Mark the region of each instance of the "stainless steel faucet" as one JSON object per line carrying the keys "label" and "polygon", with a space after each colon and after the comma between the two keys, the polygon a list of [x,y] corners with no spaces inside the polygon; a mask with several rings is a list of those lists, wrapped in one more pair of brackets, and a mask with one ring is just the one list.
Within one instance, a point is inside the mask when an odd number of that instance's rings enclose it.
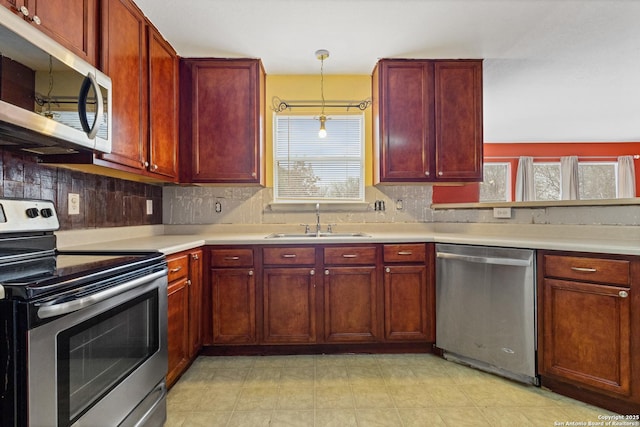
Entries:
{"label": "stainless steel faucet", "polygon": [[316,234],[319,235],[321,231],[320,216],[320,204],[318,203],[316,203]]}

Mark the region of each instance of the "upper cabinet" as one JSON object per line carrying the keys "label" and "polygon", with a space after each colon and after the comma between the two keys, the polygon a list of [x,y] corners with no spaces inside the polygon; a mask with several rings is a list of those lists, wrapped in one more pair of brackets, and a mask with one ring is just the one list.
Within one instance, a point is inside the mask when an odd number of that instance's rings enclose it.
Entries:
{"label": "upper cabinet", "polygon": [[181,141],[180,166],[181,182],[229,184],[253,184],[264,185],[264,143],[265,75],[261,62],[256,59],[181,59],[180,80],[180,134]]}
{"label": "upper cabinet", "polygon": [[152,174],[165,177],[169,180],[175,180],[178,176],[178,140],[179,78],[178,80],[179,61],[174,50],[160,35],[153,26],[148,25],[149,94],[149,144],[148,161],[146,165],[148,172]]}
{"label": "upper cabinet", "polygon": [[178,153],[179,61],[176,53],[131,0],[103,0],[101,12],[101,69],[112,79],[112,147],[110,153],[87,153],[44,156],[42,162],[63,164],[83,171],[135,180],[157,182],[175,182],[178,178]]}
{"label": "upper cabinet", "polygon": [[102,3],[102,70],[112,78],[113,91],[112,98],[112,153],[98,155],[101,159],[136,170],[142,171],[146,169],[148,124],[148,70],[146,24],[144,15],[130,0],[107,0]]}
{"label": "upper cabinet", "polygon": [[374,126],[374,142],[378,155],[374,157],[374,183],[415,182],[458,182],[482,180],[482,60],[389,60],[385,59],[378,62],[374,70],[372,83]]}
{"label": "upper cabinet", "polygon": [[97,0],[0,0],[0,4],[16,12],[43,32],[91,64],[96,65],[97,59]]}

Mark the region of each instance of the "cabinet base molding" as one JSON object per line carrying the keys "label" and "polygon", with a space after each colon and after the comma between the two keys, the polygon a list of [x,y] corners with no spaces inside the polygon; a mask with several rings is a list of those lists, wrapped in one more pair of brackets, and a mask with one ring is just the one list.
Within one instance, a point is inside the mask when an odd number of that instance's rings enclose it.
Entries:
{"label": "cabinet base molding", "polygon": [[206,346],[202,348],[200,355],[209,356],[224,356],[287,355],[330,354],[344,354],[349,353],[372,354],[411,353],[433,353],[433,343],[424,343],[393,343],[343,344],[293,345],[249,345],[227,346]]}
{"label": "cabinet base molding", "polygon": [[541,386],[559,394],[614,412],[625,415],[635,415],[640,414],[640,403],[635,403],[597,393],[585,388],[559,381],[553,379],[545,376],[540,377]]}

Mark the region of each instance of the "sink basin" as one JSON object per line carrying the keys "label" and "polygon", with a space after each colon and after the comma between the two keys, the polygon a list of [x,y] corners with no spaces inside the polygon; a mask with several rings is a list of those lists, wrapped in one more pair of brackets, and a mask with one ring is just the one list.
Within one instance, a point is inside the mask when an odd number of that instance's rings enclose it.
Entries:
{"label": "sink basin", "polygon": [[365,233],[359,232],[346,233],[332,232],[331,233],[325,232],[317,233],[272,233],[264,238],[270,239],[277,238],[332,238],[362,238],[371,237],[370,235]]}

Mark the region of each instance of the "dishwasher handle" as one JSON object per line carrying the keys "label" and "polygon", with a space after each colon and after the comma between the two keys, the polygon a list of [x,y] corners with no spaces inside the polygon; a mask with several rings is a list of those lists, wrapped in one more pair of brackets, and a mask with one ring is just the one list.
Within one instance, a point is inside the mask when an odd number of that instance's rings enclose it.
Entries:
{"label": "dishwasher handle", "polygon": [[448,252],[437,252],[436,257],[443,259],[459,260],[459,261],[483,264],[504,265],[522,267],[527,267],[532,265],[531,259],[527,260],[523,259],[508,258],[502,257],[477,256],[457,254]]}

